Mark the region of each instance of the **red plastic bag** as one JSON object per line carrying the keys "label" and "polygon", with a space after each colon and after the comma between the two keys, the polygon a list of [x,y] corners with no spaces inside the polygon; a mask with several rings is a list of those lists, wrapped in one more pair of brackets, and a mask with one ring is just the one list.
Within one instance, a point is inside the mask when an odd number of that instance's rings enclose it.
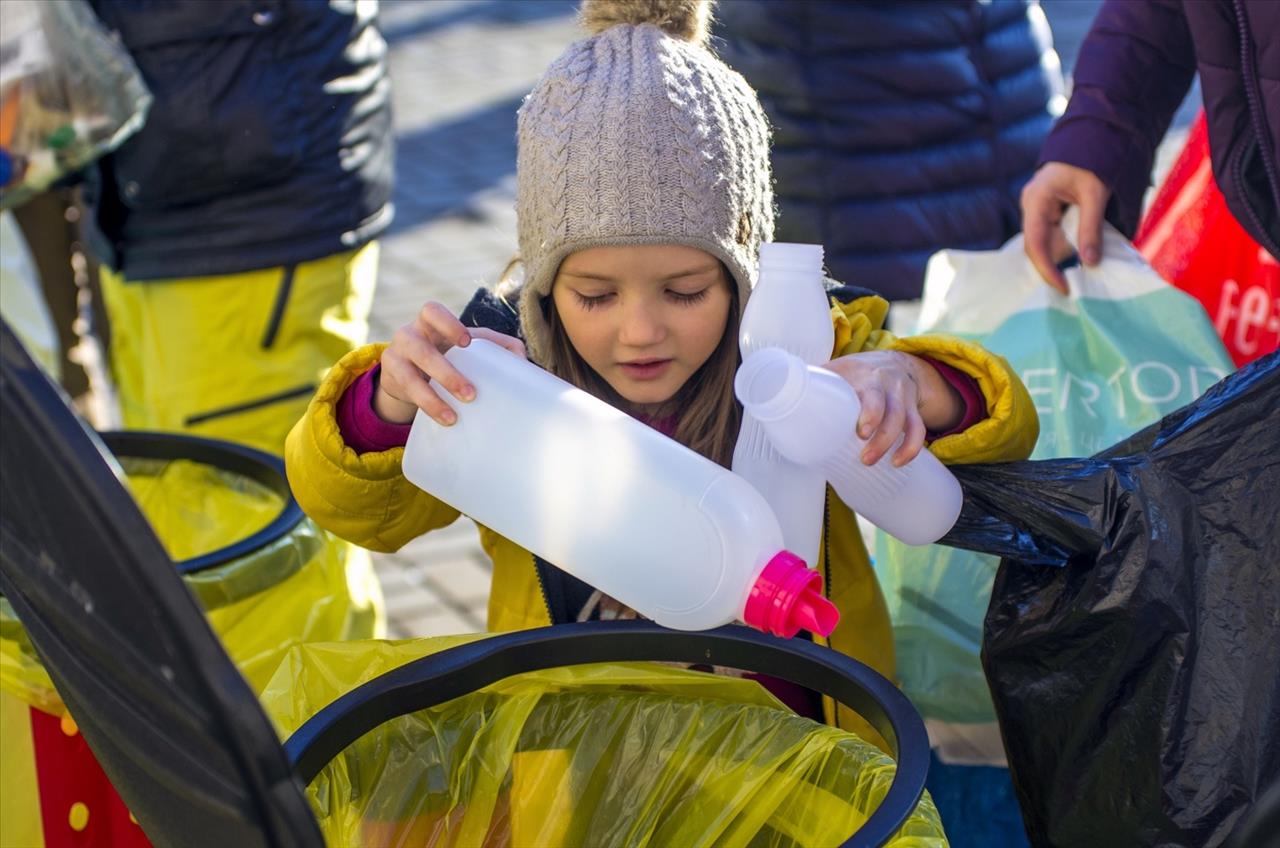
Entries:
{"label": "red plastic bag", "polygon": [[1166,280],[1197,298],[1203,304],[1236,365],[1241,366],[1280,347],[1280,263],[1252,239],[1230,212],[1212,174],[1205,119],[1202,112],[1192,129],[1185,145],[1142,222],[1134,243],[1147,260]]}

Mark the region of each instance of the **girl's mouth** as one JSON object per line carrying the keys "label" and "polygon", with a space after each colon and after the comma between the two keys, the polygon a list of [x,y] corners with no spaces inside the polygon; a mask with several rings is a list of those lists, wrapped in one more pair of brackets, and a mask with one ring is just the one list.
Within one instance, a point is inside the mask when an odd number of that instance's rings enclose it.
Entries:
{"label": "girl's mouth", "polygon": [[640,380],[651,380],[656,379],[663,375],[671,363],[672,359],[648,359],[619,363],[621,368],[631,379]]}

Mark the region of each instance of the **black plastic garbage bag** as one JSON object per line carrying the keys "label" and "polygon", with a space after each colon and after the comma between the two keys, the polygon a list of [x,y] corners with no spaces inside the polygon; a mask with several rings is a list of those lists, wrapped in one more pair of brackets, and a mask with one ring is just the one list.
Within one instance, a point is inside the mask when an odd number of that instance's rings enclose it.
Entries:
{"label": "black plastic garbage bag", "polygon": [[1096,457],[956,469],[967,494],[963,517],[944,543],[1003,556],[985,622],[983,660],[1029,836],[1036,846],[1222,846],[1268,787],[1280,782],[1280,354],[1272,354],[1222,381],[1197,401]]}

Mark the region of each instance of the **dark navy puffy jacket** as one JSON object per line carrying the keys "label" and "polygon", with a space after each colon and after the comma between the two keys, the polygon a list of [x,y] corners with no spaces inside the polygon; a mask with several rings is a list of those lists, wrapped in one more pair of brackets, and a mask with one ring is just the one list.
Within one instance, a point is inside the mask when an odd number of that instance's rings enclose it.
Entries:
{"label": "dark navy puffy jacket", "polygon": [[729,0],[718,5],[717,52],[757,89],[775,130],[773,156],[779,212],[777,240],[823,243],[832,277],[898,299],[919,297],[928,256],[942,248],[991,249],[1020,231],[1019,191],[1033,172],[1041,143],[1062,105],[1060,70],[1041,8],[1029,0],[925,0],[881,2],[814,0]]}

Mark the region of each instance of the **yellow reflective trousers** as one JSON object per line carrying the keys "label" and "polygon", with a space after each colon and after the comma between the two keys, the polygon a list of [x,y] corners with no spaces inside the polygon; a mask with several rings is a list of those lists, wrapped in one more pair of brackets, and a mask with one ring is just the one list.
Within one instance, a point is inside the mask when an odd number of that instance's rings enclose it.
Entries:
{"label": "yellow reflective trousers", "polygon": [[[357,249],[294,265],[234,274],[133,282],[103,267],[102,290],[112,329],[110,365],[126,429],[178,432],[242,443],[281,456],[286,435],[306,409],[316,387],[333,362],[365,342],[377,275],[379,244],[373,241]],[[353,610],[373,610],[353,620],[369,622],[326,638],[363,638],[385,634],[382,595],[367,550],[332,539],[326,542],[343,553],[332,565],[344,573],[348,591],[335,600],[348,602]]]}
{"label": "yellow reflective trousers", "polygon": [[125,428],[189,433],[240,442],[281,456],[287,432],[302,415],[324,372],[346,353],[365,342],[376,277],[379,245],[375,241],[356,250],[295,265],[228,275],[133,282],[105,268],[102,272],[103,293],[113,332],[109,366],[118,391]]}

